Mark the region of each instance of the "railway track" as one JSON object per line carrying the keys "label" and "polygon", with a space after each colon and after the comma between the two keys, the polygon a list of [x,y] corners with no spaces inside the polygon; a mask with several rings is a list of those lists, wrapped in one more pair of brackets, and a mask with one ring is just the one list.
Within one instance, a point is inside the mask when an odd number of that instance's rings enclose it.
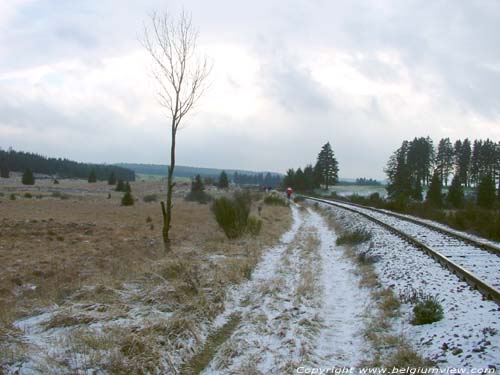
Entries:
{"label": "railway track", "polygon": [[342,201],[322,199],[304,196],[307,199],[335,206],[358,214],[382,226],[416,246],[481,293],[487,298],[493,300],[500,305],[500,249],[495,245],[475,240],[466,236],[402,215],[388,212],[374,208],[348,203]]}

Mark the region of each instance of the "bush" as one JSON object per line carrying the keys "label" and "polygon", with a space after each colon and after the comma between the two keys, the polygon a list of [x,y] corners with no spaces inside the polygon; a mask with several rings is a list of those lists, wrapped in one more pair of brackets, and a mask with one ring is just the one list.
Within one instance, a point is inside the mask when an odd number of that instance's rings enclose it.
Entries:
{"label": "bush", "polygon": [[26,193],[25,192],[24,197],[27,198],[31,199],[33,197],[31,193]]}
{"label": "bush", "polygon": [[205,204],[211,201],[212,200],[212,196],[208,194],[203,191],[199,192],[194,192],[190,191],[185,197],[185,200],[188,201],[197,202],[201,204]]}
{"label": "bush", "polygon": [[284,198],[283,198],[279,195],[275,193],[272,193],[264,198],[264,203],[268,205],[284,206],[288,205],[287,204]]}
{"label": "bush", "polygon": [[69,199],[69,195],[62,193],[59,191],[55,191],[53,192],[52,192],[51,196],[55,198],[61,198],[59,199],[64,200]]}
{"label": "bush", "polygon": [[252,216],[251,215],[248,219],[247,224],[247,230],[250,235],[255,236],[259,235],[262,227],[262,220],[256,218]]}
{"label": "bush", "polygon": [[294,202],[297,203],[305,201],[305,198],[301,196],[295,196],[294,198]]}
{"label": "bush", "polygon": [[485,175],[481,180],[477,188],[477,203],[480,207],[489,209],[493,207],[495,200],[495,184],[494,179],[489,175]]}
{"label": "bush", "polygon": [[124,206],[130,206],[134,205],[134,200],[132,194],[129,192],[131,191],[126,191],[123,197],[122,196],[121,205]]}
{"label": "bush", "polygon": [[16,198],[15,194],[11,193],[9,197],[10,200],[16,200]]}
{"label": "bush", "polygon": [[58,179],[54,179],[53,182],[53,184],[59,184],[59,183]]}
{"label": "bush", "polygon": [[200,175],[198,174],[191,183],[191,189],[189,193],[185,197],[185,201],[192,201],[200,203],[205,204],[212,200],[212,198],[209,194],[205,193],[205,187]]}
{"label": "bush", "polygon": [[429,324],[438,321],[442,319],[444,315],[442,306],[441,305],[435,296],[427,295],[418,300],[416,304],[413,309],[414,316],[411,322],[412,324],[417,325]]}
{"label": "bush", "polygon": [[95,183],[97,182],[97,178],[95,169],[93,167],[90,172],[88,178],[88,182],[91,183]]}
{"label": "bush", "polygon": [[232,239],[240,237],[246,231],[250,210],[250,206],[244,198],[240,197],[235,197],[233,200],[226,197],[222,197],[215,200],[212,209],[217,222],[223,230],[228,238]]}
{"label": "bush", "polygon": [[159,197],[155,194],[148,194],[150,195],[146,195],[143,197],[143,201],[146,203],[157,202],[158,198]]}
{"label": "bush", "polygon": [[337,238],[336,243],[338,245],[356,245],[370,240],[372,237],[371,233],[367,231],[364,229],[357,229],[354,231],[346,232],[341,235]]}
{"label": "bush", "polygon": [[35,179],[33,173],[30,169],[26,169],[22,176],[22,184],[27,185],[34,185],[35,183]]}

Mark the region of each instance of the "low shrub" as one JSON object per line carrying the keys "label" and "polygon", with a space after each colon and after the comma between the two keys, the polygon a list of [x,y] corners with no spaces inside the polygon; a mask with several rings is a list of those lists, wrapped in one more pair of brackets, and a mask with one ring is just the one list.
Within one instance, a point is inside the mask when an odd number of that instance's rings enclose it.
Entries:
{"label": "low shrub", "polygon": [[287,204],[284,198],[283,198],[279,195],[275,193],[271,193],[271,194],[266,196],[264,199],[264,203],[268,205],[284,206],[288,205]]}
{"label": "low shrub", "polygon": [[215,200],[212,207],[212,210],[215,216],[217,222],[228,238],[232,239],[240,237],[245,231],[247,224],[250,211],[250,205],[245,203],[242,199],[230,199],[226,197],[222,197]]}
{"label": "low shrub", "polygon": [[417,301],[413,309],[414,316],[411,322],[414,325],[418,325],[429,324],[441,320],[444,316],[443,309],[441,305],[435,296],[427,295]]}
{"label": "low shrub", "polygon": [[33,197],[31,193],[25,193],[24,196],[26,198],[31,199]]}
{"label": "low shrub", "polygon": [[371,233],[363,229],[357,229],[353,231],[349,231],[345,232],[337,238],[336,243],[338,245],[356,245],[370,240],[372,237]]}
{"label": "low shrub", "polygon": [[69,199],[69,195],[62,193],[59,191],[55,191],[53,192],[52,192],[51,196],[55,198],[61,198],[59,199],[64,200]]}
{"label": "low shrub", "polygon": [[247,224],[247,230],[250,235],[255,236],[259,235],[262,227],[262,220],[256,218],[252,216],[251,215],[248,219]]}
{"label": "low shrub", "polygon": [[201,204],[206,204],[212,200],[212,196],[208,194],[203,191],[191,191],[185,196],[185,200],[188,201],[197,202]]}
{"label": "low shrub", "polygon": [[148,194],[143,197],[143,201],[146,203],[157,202],[158,198],[157,194]]}
{"label": "low shrub", "polygon": [[16,195],[12,193],[11,193],[9,197],[10,200],[16,200]]}
{"label": "low shrub", "polygon": [[237,191],[234,194],[232,199],[226,197],[222,197],[215,200],[212,206],[212,210],[215,216],[217,222],[229,239],[238,238],[246,232],[256,236],[261,230],[262,223],[259,219],[249,217],[252,199],[249,191]]}
{"label": "low shrub", "polygon": [[295,203],[299,203],[305,201],[305,198],[302,196],[296,196],[295,198],[294,196],[294,201]]}

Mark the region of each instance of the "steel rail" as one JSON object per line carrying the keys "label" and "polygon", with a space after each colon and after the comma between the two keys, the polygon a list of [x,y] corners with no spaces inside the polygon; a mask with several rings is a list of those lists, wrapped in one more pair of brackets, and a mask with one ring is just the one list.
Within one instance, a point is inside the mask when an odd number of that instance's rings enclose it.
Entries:
{"label": "steel rail", "polygon": [[419,225],[423,226],[427,228],[458,239],[480,248],[496,255],[500,257],[500,247],[493,244],[488,243],[473,239],[465,235],[452,231],[446,229],[423,221],[415,218],[409,217],[405,215],[359,204],[335,199],[328,199],[328,201],[336,202],[349,205],[354,206],[390,216],[397,218]]}
{"label": "steel rail", "polygon": [[[483,281],[469,271],[465,269],[437,251],[401,230],[397,229],[386,223],[366,213],[359,211],[354,208],[345,206],[351,206],[359,208],[366,208],[363,206],[357,205],[340,201],[335,201],[317,198],[303,195],[304,198],[334,206],[356,213],[370,220],[394,233],[423,251],[444,267],[448,269],[459,278],[465,281],[473,288],[477,290],[487,298],[495,302],[500,306],[500,291],[494,287]],[[391,216],[385,212],[376,210],[377,212]]]}

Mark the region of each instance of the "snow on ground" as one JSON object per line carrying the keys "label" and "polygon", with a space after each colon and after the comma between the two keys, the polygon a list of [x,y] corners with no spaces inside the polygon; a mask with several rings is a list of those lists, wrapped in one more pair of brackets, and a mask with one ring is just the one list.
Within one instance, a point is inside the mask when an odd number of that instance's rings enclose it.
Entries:
{"label": "snow on ground", "polygon": [[[455,233],[459,235],[467,237],[473,240],[478,242],[495,246],[500,248],[500,242],[496,242],[462,231],[457,230],[446,225],[438,222],[410,215],[397,213],[397,215],[419,221],[450,232]],[[392,214],[396,214],[388,210],[381,210]]]}
{"label": "snow on ground", "polygon": [[469,368],[494,366],[500,370],[500,307],[492,301],[484,300],[481,294],[470,287],[421,251],[385,229],[357,214],[333,206],[319,204],[335,215],[338,222],[347,229],[366,229],[373,234],[371,244],[364,245],[364,251],[369,250],[370,254],[380,257],[375,266],[383,285],[393,287],[397,295],[404,295],[413,290],[420,290],[428,294],[437,296],[444,310],[444,319],[431,324],[416,326],[410,324],[412,317],[412,304],[403,304],[398,330],[409,337],[422,355],[437,362],[440,367],[452,366]]}
{"label": "snow on ground", "polygon": [[[81,355],[82,348],[73,341],[72,336],[82,334],[82,326],[79,322],[85,324],[84,334],[89,334],[98,339],[118,328],[118,335],[135,331],[145,328],[167,326],[173,313],[161,311],[161,307],[147,300],[140,286],[130,282],[119,289],[109,289],[109,292],[118,293],[122,302],[120,311],[109,311],[109,306],[100,303],[90,304],[72,304],[68,306],[53,306],[37,315],[16,321],[13,325],[22,332],[22,340],[26,346],[26,354],[22,360],[10,366],[7,373],[23,375],[58,374],[67,373],[68,367],[74,369],[76,373],[103,374],[108,373],[91,365],[95,357],[112,356],[111,352],[92,353],[86,350]],[[161,355],[164,359],[164,368],[167,373],[177,373],[184,359],[190,357],[196,349],[200,347],[210,332],[225,323],[232,310],[227,308],[213,323],[203,322],[196,327],[193,332],[187,332],[183,340],[165,343]],[[275,259],[295,237],[302,221],[297,209],[292,206],[293,222],[291,229],[283,235],[278,246],[263,255],[259,272],[266,274],[274,272],[270,267],[276,263]],[[236,298],[232,303],[239,306],[239,298],[244,290],[248,295],[254,286],[244,284],[243,288],[234,287],[228,294]],[[49,322],[58,317],[69,319],[67,324],[61,323],[52,328]],[[81,291],[92,293],[93,289]],[[109,361],[105,359],[101,363]]]}
{"label": "snow on ground", "polygon": [[319,214],[311,211],[298,212],[294,208],[294,213],[299,215],[300,229],[294,233],[294,237],[269,252],[245,287],[235,291],[232,300],[228,302],[227,312],[239,311],[242,316],[241,322],[231,337],[220,348],[202,375],[254,373],[276,374],[293,373],[298,366],[315,367],[354,366],[362,359],[362,354],[366,349],[361,333],[363,325],[362,314],[369,299],[368,291],[358,288],[358,280],[353,273],[354,266],[344,257],[341,249],[335,247],[335,237]]}
{"label": "snow on ground", "polygon": [[385,214],[358,207],[356,209],[385,223],[411,236],[439,252],[457,264],[461,266],[495,288],[500,289],[500,257],[456,238],[438,232],[423,226]]}

